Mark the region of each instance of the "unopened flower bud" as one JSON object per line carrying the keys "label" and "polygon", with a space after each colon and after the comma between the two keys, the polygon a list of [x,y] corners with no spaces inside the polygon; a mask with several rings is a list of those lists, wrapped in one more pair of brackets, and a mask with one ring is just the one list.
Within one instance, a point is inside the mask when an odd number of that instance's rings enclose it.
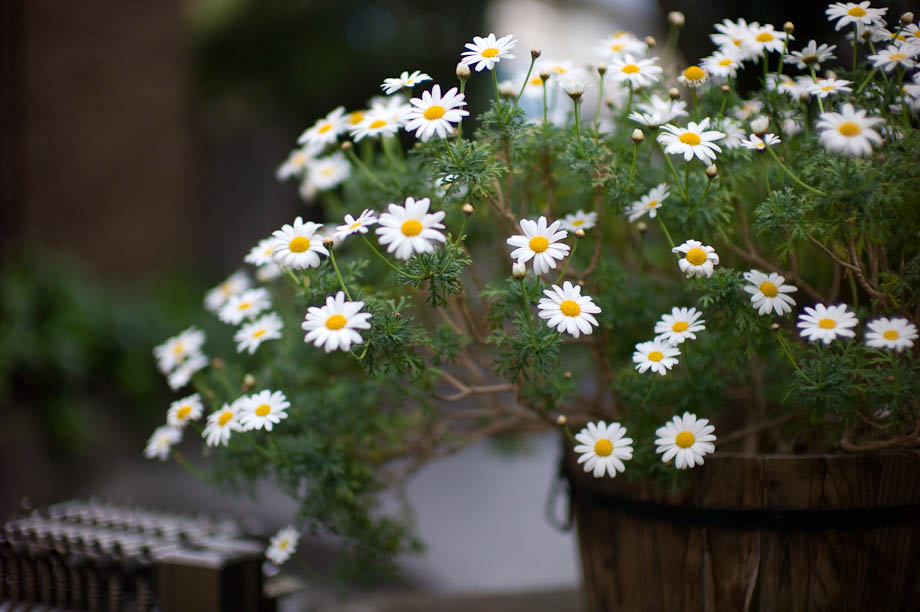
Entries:
{"label": "unopened flower bud", "polygon": [[641,221],[639,223],[638,221],[636,228],[640,233],[644,233],[648,230],[648,226],[646,222]]}
{"label": "unopened flower bud", "polygon": [[536,49],[532,49],[530,53],[533,60],[535,60],[539,58],[542,54],[541,50],[534,48]]}
{"label": "unopened flower bud", "polygon": [[678,11],[672,11],[668,13],[667,18],[669,24],[675,27],[682,27],[685,23],[685,16],[682,12]]}
{"label": "unopened flower bud", "polygon": [[711,164],[706,168],[705,172],[707,176],[710,180],[714,179],[718,174],[718,169],[715,164]]}
{"label": "unopened flower bud", "polygon": [[462,81],[466,80],[470,77],[471,73],[470,69],[468,65],[462,62],[457,64],[455,72],[458,79]]}
{"label": "unopened flower bud", "polygon": [[246,374],[243,379],[242,388],[244,390],[248,390],[252,388],[256,385],[256,380],[254,376],[250,374]]}
{"label": "unopened flower bud", "polygon": [[827,70],[826,72],[825,70],[825,77],[828,79],[836,79],[837,77],[837,73],[831,70]]}
{"label": "unopened flower bud", "polygon": [[731,87],[726,84],[724,84],[720,86],[720,90],[724,93],[728,93],[731,91]]}
{"label": "unopened flower bud", "polygon": [[597,71],[600,76],[603,77],[607,71],[608,70],[608,66],[604,63],[600,63],[597,67]]}
{"label": "unopened flower bud", "polygon": [[783,29],[785,33],[791,35],[794,31],[794,24],[790,21],[786,21],[783,25]]}
{"label": "unopened flower bud", "polygon": [[780,327],[781,326],[777,323],[773,323],[770,325],[770,329],[773,331],[775,331],[779,329]]}
{"label": "unopened flower bud", "polygon": [[475,211],[473,205],[469,203],[464,203],[461,209],[463,214],[467,216],[471,216]]}
{"label": "unopened flower bud", "polygon": [[584,230],[580,228],[577,228],[574,233],[576,237],[580,239],[585,237],[585,235],[586,235]]}
{"label": "unopened flower bud", "polygon": [[569,379],[573,378],[572,377],[572,373],[569,371],[565,371],[563,374],[564,378]]}
{"label": "unopened flower bud", "polygon": [[342,142],[341,146],[341,150],[343,151],[347,151],[352,149],[354,144],[350,141],[347,141],[347,140]]}
{"label": "unopened flower bud", "polygon": [[670,98],[670,99],[675,100],[679,99],[680,95],[680,91],[676,88],[671,88],[668,90],[668,94]]}
{"label": "unopened flower bud", "polygon": [[656,46],[657,42],[655,38],[651,36],[646,36],[644,40],[644,41],[649,48],[652,48]]}
{"label": "unopened flower bud", "polygon": [[567,422],[567,418],[565,415],[559,414],[556,419],[556,423],[558,426],[562,426],[566,424]]}
{"label": "unopened flower bud", "polygon": [[541,79],[544,83],[550,78],[551,74],[548,70],[544,70],[539,73],[539,75]]}
{"label": "unopened flower bud", "polygon": [[752,132],[759,136],[760,136],[766,133],[769,127],[769,118],[764,115],[759,115],[750,122],[750,125]]}
{"label": "unopened flower bud", "polygon": [[584,280],[579,280],[575,283],[580,287],[584,287],[585,283]]}
{"label": "unopened flower bud", "polygon": [[632,142],[637,145],[644,141],[644,134],[641,129],[635,128],[632,133],[631,138]]}
{"label": "unopened flower bud", "polygon": [[513,278],[518,279],[523,279],[526,274],[526,268],[524,262],[514,262],[512,265],[512,274]]}
{"label": "unopened flower bud", "polygon": [[511,81],[506,80],[499,83],[498,88],[499,95],[504,98],[514,98],[517,93],[513,84]]}
{"label": "unopened flower bud", "polygon": [[907,26],[914,22],[914,12],[906,12],[900,16],[900,22],[903,26]]}
{"label": "unopened flower bud", "polygon": [[572,75],[563,79],[561,83],[562,87],[571,99],[576,102],[580,100],[587,86],[587,81],[580,77]]}

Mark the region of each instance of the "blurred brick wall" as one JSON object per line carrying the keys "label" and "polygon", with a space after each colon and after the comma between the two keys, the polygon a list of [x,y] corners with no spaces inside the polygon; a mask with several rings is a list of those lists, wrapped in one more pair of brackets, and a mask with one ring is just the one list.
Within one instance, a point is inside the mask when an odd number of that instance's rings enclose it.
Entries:
{"label": "blurred brick wall", "polygon": [[70,251],[107,276],[123,277],[183,266],[191,253],[194,224],[190,161],[188,62],[179,0],[0,0],[0,40],[2,79],[0,103],[0,233],[4,246],[17,239]]}

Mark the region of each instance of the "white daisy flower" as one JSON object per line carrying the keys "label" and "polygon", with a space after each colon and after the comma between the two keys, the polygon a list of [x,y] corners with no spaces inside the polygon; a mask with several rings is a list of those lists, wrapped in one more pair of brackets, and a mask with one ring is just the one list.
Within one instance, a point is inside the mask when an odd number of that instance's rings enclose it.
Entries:
{"label": "white daisy flower", "polygon": [[656,453],[664,453],[661,460],[666,463],[674,459],[676,469],[690,468],[704,463],[703,456],[712,453],[716,450],[713,443],[717,438],[713,434],[715,427],[709,424],[708,419],[699,419],[693,414],[685,412],[683,417],[675,416],[663,426],[656,430]]}
{"label": "white daisy flower", "polygon": [[722,131],[725,135],[720,144],[726,149],[732,149],[739,148],[747,133],[744,128],[743,124],[739,120],[729,117],[723,117],[715,127]]}
{"label": "white daisy flower", "polygon": [[867,0],[858,4],[850,2],[845,3],[839,2],[829,5],[825,12],[829,21],[838,20],[835,27],[838,32],[852,22],[858,26],[870,26],[878,24],[883,18],[888,9],[886,8],[870,8],[870,2]]}
{"label": "white daisy flower", "polygon": [[694,276],[704,276],[709,277],[713,274],[714,266],[719,264],[719,257],[712,246],[704,245],[698,241],[690,239],[671,250],[675,253],[682,253],[685,255],[679,259],[679,266],[682,272],[686,274],[688,278]]}
{"label": "white daisy flower", "polygon": [[299,531],[292,526],[288,526],[278,531],[271,539],[265,554],[268,559],[276,565],[281,565],[287,561],[297,549],[297,545],[301,535]]}
{"label": "white daisy flower", "polygon": [[327,297],[325,307],[310,307],[301,326],[306,331],[305,342],[313,342],[316,347],[323,346],[326,353],[339,349],[347,352],[353,344],[363,344],[363,339],[356,329],[370,329],[370,322],[371,314],[360,312],[364,305],[364,301],[346,302],[344,292],[340,291],[335,295]]}
{"label": "white daisy flower", "polygon": [[345,116],[345,110],[344,106],[339,106],[302,133],[297,142],[302,145],[321,147],[335,142],[340,134],[347,129],[347,120]]}
{"label": "white daisy flower", "polygon": [[344,120],[345,125],[346,129],[350,130],[361,123],[366,115],[367,110],[355,110],[345,115]]}
{"label": "white daisy flower", "polygon": [[772,146],[781,142],[780,138],[771,133],[765,134],[763,138],[751,133],[748,139],[742,141],[741,145],[745,148],[760,152],[764,152],[767,146]]}
{"label": "white daisy flower", "polygon": [[699,87],[708,82],[709,78],[708,72],[696,65],[691,65],[682,72],[678,77],[678,81],[684,85],[693,88]]}
{"label": "white daisy flower", "polygon": [[736,118],[742,121],[748,121],[751,117],[760,113],[763,107],[763,103],[761,101],[754,99],[743,101],[741,105],[734,109],[733,113]]}
{"label": "white daisy flower", "polygon": [[732,48],[724,48],[724,50],[717,50],[711,55],[701,60],[700,67],[715,78],[722,79],[735,78],[738,70],[742,67],[742,61],[739,52]]}
{"label": "white daisy flower", "polygon": [[301,270],[311,267],[317,267],[321,264],[319,254],[328,256],[328,252],[322,244],[322,239],[315,235],[322,225],[311,222],[304,223],[302,218],[298,216],[292,225],[286,224],[279,230],[272,233],[276,240],[272,256],[280,265],[289,268]]}
{"label": "white daisy flower", "polygon": [[794,38],[782,31],[775,31],[773,24],[758,25],[756,22],[751,25],[751,38],[746,42],[754,47],[759,55],[765,50],[768,52],[782,52],[784,49],[784,39],[793,40]]}
{"label": "white daisy flower", "polygon": [[917,327],[904,318],[890,318],[883,317],[867,323],[866,344],[871,347],[891,349],[899,352],[911,348],[918,337]]}
{"label": "white daisy flower", "polygon": [[599,326],[598,322],[593,315],[601,312],[600,308],[595,305],[591,297],[581,295],[581,287],[566,280],[562,287],[555,285],[543,292],[546,297],[540,299],[538,306],[538,316],[543,319],[547,319],[547,325],[561,333],[565,332],[577,338],[582,334],[589,335],[593,332],[592,326]]}
{"label": "white daisy flower", "polygon": [[691,307],[674,307],[670,314],[663,314],[661,320],[655,323],[654,331],[656,338],[667,342],[673,345],[678,345],[688,339],[696,339],[695,332],[705,330],[705,320],[701,320],[702,313]]}
{"label": "white daisy flower", "polygon": [[800,51],[791,51],[788,55],[784,57],[784,62],[793,65],[802,70],[808,70],[810,66],[819,71],[821,64],[836,58],[833,52],[836,49],[836,45],[821,44],[820,47],[813,38]]}
{"label": "white daisy flower", "polygon": [[796,286],[785,284],[785,278],[777,273],[766,274],[755,269],[743,273],[743,278],[752,284],[744,286],[744,291],[751,294],[752,307],[757,309],[759,315],[766,315],[772,311],[779,315],[783,315],[791,311],[796,302],[789,294],[798,291]]}
{"label": "white daisy flower", "polygon": [[443,211],[428,213],[430,202],[429,198],[415,199],[409,196],[405,202],[405,206],[400,206],[394,203],[389,204],[387,213],[382,213],[378,220],[380,226],[375,230],[381,245],[387,245],[387,253],[393,253],[397,259],[407,260],[415,253],[434,252],[433,242],[445,242],[446,238],[440,230],[446,228],[441,222],[447,214]]}
{"label": "white daisy flower", "polygon": [[346,180],[351,175],[351,166],[344,154],[340,151],[328,156],[311,160],[307,164],[307,171],[304,180],[313,190],[326,190],[334,188]]}
{"label": "white daisy flower", "polygon": [[167,413],[167,424],[171,426],[181,428],[185,426],[188,422],[198,420],[201,416],[203,412],[203,405],[199,394],[196,393],[184,398],[172,402]]}
{"label": "white daisy flower", "polygon": [[714,26],[718,33],[710,35],[711,40],[726,53],[733,51],[738,54],[740,60],[744,61],[757,56],[759,52],[756,47],[750,43],[752,27],[756,27],[757,23],[748,24],[743,18],[735,22],[725,19],[721,23]]}
{"label": "white daisy flower", "polygon": [[637,201],[632,203],[630,209],[624,214],[628,215],[628,219],[631,223],[647,213],[651,219],[657,217],[657,210],[669,196],[669,191],[666,183],[661,183],[654,188],[647,194],[643,196]]}
{"label": "white daisy flower", "polygon": [[657,65],[658,58],[654,57],[642,59],[635,59],[631,54],[625,54],[624,56],[613,60],[608,68],[608,72],[616,82],[631,84],[633,88],[650,86],[659,80],[663,69]]}
{"label": "white daisy flower", "polygon": [[626,470],[623,462],[632,459],[632,439],[624,437],[627,430],[619,423],[615,422],[608,425],[602,420],[596,423],[589,423],[580,432],[575,435],[575,440],[580,443],[574,447],[574,452],[579,454],[578,464],[584,463],[584,472],[592,471],[595,478],[600,478],[607,474],[612,478]]}
{"label": "white daisy flower", "polygon": [[157,361],[158,368],[162,373],[167,374],[179,366],[191,356],[199,352],[205,340],[205,333],[193,326],[181,332],[176,336],[169,338],[164,342],[153,349],[153,353]]}
{"label": "white daisy flower", "polygon": [[384,81],[380,86],[386,95],[391,95],[403,89],[410,89],[419,83],[432,80],[431,76],[416,70],[411,73],[404,71],[397,77],[384,79]]}
{"label": "white daisy flower", "polygon": [[267,264],[273,262],[272,255],[276,239],[272,237],[268,237],[259,241],[244,258],[244,262],[257,266],[262,266]]}
{"label": "white daisy flower", "polygon": [[662,131],[658,136],[657,141],[665,146],[665,154],[682,154],[688,163],[695,156],[707,165],[715,161],[717,153],[721,153],[721,148],[714,142],[725,137],[723,132],[712,130],[707,130],[710,121],[708,117],[699,122],[689,122],[687,128],[681,128],[671,124],[667,124],[661,127]]}
{"label": "white daisy flower", "polygon": [[649,370],[663,376],[679,362],[676,358],[680,354],[680,350],[675,346],[659,338],[636,344],[633,359],[636,369],[641,374]]}
{"label": "white daisy flower", "polygon": [[218,316],[221,321],[233,325],[238,325],[245,319],[252,319],[263,311],[271,308],[271,298],[267,289],[261,287],[248,290],[239,295],[232,296],[220,310]]}
{"label": "white daisy flower", "polygon": [[388,97],[378,96],[371,98],[369,102],[370,108],[369,112],[376,112],[387,113],[392,121],[396,122],[401,126],[405,124],[405,115],[411,108],[406,98],[400,94],[389,96]]}
{"label": "white daisy flower", "polygon": [[802,117],[794,111],[791,110],[781,113],[781,120],[782,118],[781,128],[782,132],[788,136],[792,136],[803,131],[804,127],[804,123]]}
{"label": "white daisy flower", "polygon": [[474,36],[473,41],[464,46],[469,50],[462,53],[462,63],[469,65],[475,65],[474,69],[480,73],[483,69],[492,70],[497,63],[503,59],[511,60],[516,57],[510,53],[517,41],[510,34],[499,39],[495,37],[494,33],[490,33],[486,38]]}
{"label": "white daisy flower", "polygon": [[[893,33],[886,29],[887,24],[884,19],[880,19],[878,22],[867,26],[857,26],[857,32],[850,30],[845,34],[845,39],[852,44],[855,38],[857,38],[859,43],[866,44],[869,42],[891,42]],[[857,37],[854,37],[854,33],[858,33]]]}
{"label": "white daisy flower", "polygon": [[167,382],[171,390],[175,391],[187,385],[193,375],[208,365],[208,359],[203,353],[197,353],[192,355],[168,376]]}
{"label": "white daisy flower", "polygon": [[274,261],[271,261],[261,266],[255,272],[256,279],[261,283],[266,283],[281,276],[282,270],[280,266]]}
{"label": "white daisy flower", "polygon": [[372,110],[367,113],[362,122],[351,129],[351,134],[356,143],[366,137],[381,137],[393,136],[399,131],[400,125],[400,114],[394,114],[384,111],[376,111]]}
{"label": "white daisy flower", "polygon": [[238,270],[219,285],[207,292],[204,303],[207,310],[213,312],[217,312],[224,304],[230,296],[238,294],[248,289],[252,286],[251,280],[243,270]]}
{"label": "white daisy flower", "polygon": [[759,115],[750,121],[750,125],[751,131],[755,134],[764,134],[768,129],[770,120],[768,116],[764,115]]}
{"label": "white daisy flower", "polygon": [[283,322],[279,315],[273,312],[270,312],[255,320],[250,322],[244,323],[234,336],[234,340],[237,344],[237,352],[241,353],[247,350],[249,354],[253,354],[263,342],[275,339],[280,339],[282,335]]}
{"label": "white daisy flower", "polygon": [[674,100],[653,94],[649,98],[647,102],[640,102],[635,105],[638,110],[651,115],[667,117],[668,118],[660,123],[666,123],[679,117],[688,116],[686,108],[686,102],[681,100]]}
{"label": "white daisy flower", "polygon": [[172,446],[180,442],[182,438],[182,432],[179,428],[167,425],[158,427],[153,433],[149,439],[143,455],[149,459],[157,459],[164,461],[168,459]]}
{"label": "white daisy flower", "polygon": [[267,431],[272,431],[273,425],[279,423],[288,416],[285,410],[290,404],[283,392],[279,391],[264,390],[260,392],[244,398],[240,401],[239,412],[239,421],[244,431],[265,429]]}
{"label": "white daisy flower", "polygon": [[301,178],[306,170],[308,164],[316,155],[320,153],[322,147],[315,145],[307,145],[302,148],[293,150],[285,161],[281,165],[276,172],[276,178],[279,180],[284,180],[291,177]]}
{"label": "white daisy flower", "polygon": [[201,435],[205,440],[207,446],[227,446],[230,437],[232,432],[242,432],[243,428],[239,420],[240,416],[240,410],[239,406],[241,397],[231,404],[224,404],[222,408],[214,412],[208,416],[207,423]]}
{"label": "white daisy flower", "polygon": [[647,52],[648,48],[645,42],[641,41],[630,32],[619,31],[610,35],[599,41],[595,47],[595,52],[603,59],[609,62],[625,55],[629,55],[641,57]]}
{"label": "white daisy flower", "polygon": [[887,72],[891,72],[899,67],[906,69],[913,69],[917,64],[914,59],[920,51],[920,46],[907,44],[900,45],[890,45],[885,49],[876,54],[868,56],[874,67],[883,69]]}
{"label": "white daisy flower", "polygon": [[815,82],[808,76],[799,76],[794,78],[789,75],[777,75],[775,72],[767,75],[767,87],[786,94],[794,101],[806,99],[810,96],[809,89]]}
{"label": "white daisy flower", "polygon": [[800,314],[797,326],[801,329],[800,334],[812,342],[821,341],[828,345],[839,336],[844,337],[854,337],[855,333],[851,328],[856,326],[858,321],[855,315],[847,309],[846,303],[828,307],[822,304],[818,304],[813,308],[805,306],[804,313]]}
{"label": "white daisy flower", "polygon": [[840,113],[832,112],[826,112],[820,115],[817,127],[820,131],[820,141],[827,150],[857,156],[865,156],[871,153],[873,144],[880,145],[883,141],[878,132],[874,130],[873,126],[884,121],[881,117],[866,117],[866,110],[857,110],[850,104],[845,104],[842,108]]}
{"label": "white daisy flower", "polygon": [[368,230],[369,226],[376,224],[378,220],[375,212],[369,209],[364,209],[360,215],[356,218],[350,214],[346,214],[344,218],[344,224],[336,227],[335,233],[339,240],[344,240],[346,237],[356,233],[366,234]]}
{"label": "white daisy flower", "polygon": [[597,212],[586,212],[580,209],[574,213],[565,216],[562,220],[562,228],[573,232],[578,229],[586,230],[592,228],[596,225]]}
{"label": "white daisy flower", "polygon": [[847,87],[853,83],[847,80],[822,78],[814,82],[808,89],[810,94],[823,99],[830,95],[847,92],[851,92],[853,88]]}
{"label": "white daisy flower", "polygon": [[526,263],[532,259],[535,274],[541,275],[550,270],[555,268],[555,260],[560,260],[567,256],[570,249],[569,245],[561,242],[569,234],[564,230],[560,230],[561,221],[556,221],[548,225],[546,217],[542,216],[536,221],[525,219],[521,220],[520,225],[523,234],[512,236],[506,240],[507,244],[516,248],[509,254],[513,260]]}
{"label": "white daisy flower", "polygon": [[436,84],[430,91],[425,91],[420,98],[413,98],[409,101],[413,108],[406,113],[405,118],[407,122],[405,128],[407,132],[416,132],[416,136],[423,141],[429,140],[433,135],[437,134],[438,138],[446,138],[453,129],[453,124],[460,122],[469,112],[461,108],[466,105],[464,94],[458,92],[457,88],[451,88],[442,97],[440,86]]}
{"label": "white daisy flower", "polygon": [[589,86],[587,79],[577,74],[568,74],[561,77],[558,81],[558,85],[571,97],[581,97]]}

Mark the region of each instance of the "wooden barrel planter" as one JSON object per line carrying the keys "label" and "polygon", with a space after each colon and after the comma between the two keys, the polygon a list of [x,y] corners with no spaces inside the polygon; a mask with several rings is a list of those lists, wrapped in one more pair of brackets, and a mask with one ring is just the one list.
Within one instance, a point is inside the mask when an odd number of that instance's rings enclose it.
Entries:
{"label": "wooden barrel planter", "polygon": [[576,465],[573,453],[569,449],[566,466],[581,553],[588,610],[599,612],[752,610],[853,612],[920,610],[920,450],[870,455],[741,455],[719,452],[690,473],[690,485],[678,492],[668,492],[656,484],[627,481],[626,477],[596,479]]}

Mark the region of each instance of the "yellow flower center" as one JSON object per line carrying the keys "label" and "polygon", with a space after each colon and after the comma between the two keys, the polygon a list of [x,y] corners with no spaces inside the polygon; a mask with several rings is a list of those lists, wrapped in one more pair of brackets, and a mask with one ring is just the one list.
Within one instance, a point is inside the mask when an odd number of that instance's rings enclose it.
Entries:
{"label": "yellow flower center", "polygon": [[327,319],[326,324],[327,329],[334,330],[338,330],[343,328],[346,323],[346,319],[343,315],[339,314],[334,314]]}
{"label": "yellow flower center", "polygon": [[914,38],[915,37],[920,38],[920,29],[919,29],[915,31],[913,33]]}
{"label": "yellow flower center", "polygon": [[613,448],[613,444],[609,440],[605,439],[601,439],[596,442],[594,448],[594,452],[599,456],[604,457],[609,456],[612,452]]}
{"label": "yellow flower center", "polygon": [[821,90],[827,92],[831,91],[836,88],[835,87],[834,85],[828,85],[821,87]]}
{"label": "yellow flower center", "polygon": [[386,125],[386,121],[379,119],[371,123],[369,126],[370,129],[377,129],[382,127]]}
{"label": "yellow flower center", "polygon": [[691,248],[687,253],[685,257],[691,264],[697,266],[701,265],[705,262],[707,258],[706,253],[703,249],[697,248]]}
{"label": "yellow flower center", "polygon": [[364,113],[361,111],[355,111],[349,115],[349,123],[353,125],[359,124],[364,118]]}
{"label": "yellow flower center", "polygon": [[563,74],[567,73],[567,71],[564,67],[560,66],[555,66],[551,69],[553,70],[557,73],[559,74]]}
{"label": "yellow flower center", "polygon": [[272,253],[274,249],[274,245],[267,248],[263,251],[263,254],[266,256],[271,256]]}
{"label": "yellow flower center", "polygon": [[768,281],[764,281],[766,282],[761,283],[759,287],[760,290],[763,295],[768,298],[772,298],[777,296],[778,292],[776,285]]}
{"label": "yellow flower center", "polygon": [[542,78],[538,76],[535,77],[530,79],[529,84],[533,86],[541,86],[543,83]]}
{"label": "yellow flower center", "polygon": [[733,61],[728,58],[724,58],[726,59],[723,59],[718,62],[720,66],[728,66],[732,65]]}
{"label": "yellow flower center", "polygon": [[902,60],[906,58],[907,57],[905,54],[901,53],[894,53],[889,56],[891,60]]}
{"label": "yellow flower center", "polygon": [[271,407],[267,404],[260,404],[254,411],[255,414],[260,417],[264,417],[268,415],[271,411]]}
{"label": "yellow flower center", "polygon": [[635,64],[627,64],[620,70],[624,73],[631,74],[640,72],[640,67]]}
{"label": "yellow flower center", "polygon": [[681,142],[688,145],[693,146],[699,145],[701,141],[700,136],[692,132],[686,132],[679,136],[679,139]]}
{"label": "yellow flower center", "polygon": [[540,253],[546,251],[549,245],[547,238],[540,236],[534,236],[529,242],[529,248],[536,253]]}
{"label": "yellow flower center", "polygon": [[320,170],[320,174],[327,177],[331,176],[335,170],[331,167],[327,166],[325,167],[324,167]]}
{"label": "yellow flower center", "polygon": [[703,79],[705,77],[705,73],[702,69],[697,66],[689,66],[683,73],[685,78],[689,80],[696,81]]}
{"label": "yellow flower center", "polygon": [[226,411],[221,414],[218,420],[218,425],[221,427],[225,426],[233,417],[233,413],[230,411]]}
{"label": "yellow flower center", "polygon": [[294,155],[292,159],[293,163],[297,166],[303,166],[306,161],[306,155],[302,153],[299,153]]}
{"label": "yellow flower center", "polygon": [[621,42],[619,43],[615,43],[610,46],[611,50],[615,51],[619,51],[623,49],[625,45],[626,44]]}
{"label": "yellow flower center", "polygon": [[867,12],[866,10],[859,6],[854,6],[847,11],[847,15],[854,17],[862,17],[866,16]]}
{"label": "yellow flower center", "polygon": [[402,224],[401,229],[402,233],[406,236],[415,236],[421,233],[423,228],[422,224],[418,221],[414,219],[409,219]]}
{"label": "yellow flower center", "polygon": [[685,321],[676,321],[672,326],[672,330],[679,333],[686,331],[689,327],[689,323]]}
{"label": "yellow flower center", "polygon": [[238,310],[242,311],[247,310],[252,307],[252,303],[250,302],[243,302],[238,305]]}
{"label": "yellow flower center", "polygon": [[649,361],[660,362],[664,357],[663,353],[660,351],[651,351],[647,357]]}
{"label": "yellow flower center", "polygon": [[492,47],[486,49],[481,52],[482,57],[489,58],[497,56],[499,53],[499,49]]}
{"label": "yellow flower center", "polygon": [[736,46],[741,46],[741,45],[743,41],[742,39],[732,39],[733,44]]}
{"label": "yellow flower center", "polygon": [[895,340],[899,338],[899,333],[895,330],[889,330],[887,331],[886,331],[882,334],[885,339],[890,340]]}
{"label": "yellow flower center", "polygon": [[173,347],[172,351],[173,351],[174,356],[178,357],[182,355],[184,352],[184,346],[181,342],[177,342]]}
{"label": "yellow flower center", "polygon": [[287,540],[283,540],[278,544],[278,548],[282,550],[286,550],[289,546],[289,541]]}
{"label": "yellow flower center", "polygon": [[696,441],[694,436],[691,432],[685,431],[678,434],[675,438],[675,443],[678,447],[683,448],[689,448]]}
{"label": "yellow flower center", "polygon": [[331,123],[327,123],[322,125],[319,129],[319,133],[325,133],[332,129],[332,127],[333,127]]}
{"label": "yellow flower center", "polygon": [[363,221],[357,221],[349,225],[349,230],[355,229],[363,225]]}
{"label": "yellow flower center", "polygon": [[260,329],[256,331],[252,334],[253,339],[254,338],[259,338],[267,333],[265,329]]}
{"label": "yellow flower center", "polygon": [[764,43],[774,40],[774,36],[768,32],[762,32],[756,36],[755,40],[759,42]]}
{"label": "yellow flower center", "polygon": [[843,123],[838,126],[838,132],[843,135],[847,137],[852,137],[857,135],[861,133],[861,128],[856,122],[848,121]]}
{"label": "yellow flower center", "polygon": [[304,252],[308,250],[310,246],[310,241],[307,237],[297,236],[292,239],[289,243],[289,251],[296,253],[300,253]]}
{"label": "yellow flower center", "polygon": [[181,420],[187,417],[191,411],[191,406],[185,405],[180,407],[176,414],[177,419]]}
{"label": "yellow flower center", "polygon": [[825,318],[820,320],[818,324],[820,328],[825,329],[834,329],[836,326],[836,321],[829,318]]}
{"label": "yellow flower center", "polygon": [[445,114],[446,110],[442,106],[438,105],[432,105],[424,111],[423,115],[425,119],[430,120],[435,120],[441,118]]}
{"label": "yellow flower center", "polygon": [[652,200],[648,202],[648,208],[653,208],[657,207],[660,203],[658,200]]}
{"label": "yellow flower center", "polygon": [[571,222],[571,225],[575,226],[579,226],[584,224],[585,221],[582,219],[576,219]]}
{"label": "yellow flower center", "polygon": [[579,306],[575,301],[571,300],[564,300],[560,305],[560,311],[565,315],[570,317],[574,317],[580,314],[581,310]]}

